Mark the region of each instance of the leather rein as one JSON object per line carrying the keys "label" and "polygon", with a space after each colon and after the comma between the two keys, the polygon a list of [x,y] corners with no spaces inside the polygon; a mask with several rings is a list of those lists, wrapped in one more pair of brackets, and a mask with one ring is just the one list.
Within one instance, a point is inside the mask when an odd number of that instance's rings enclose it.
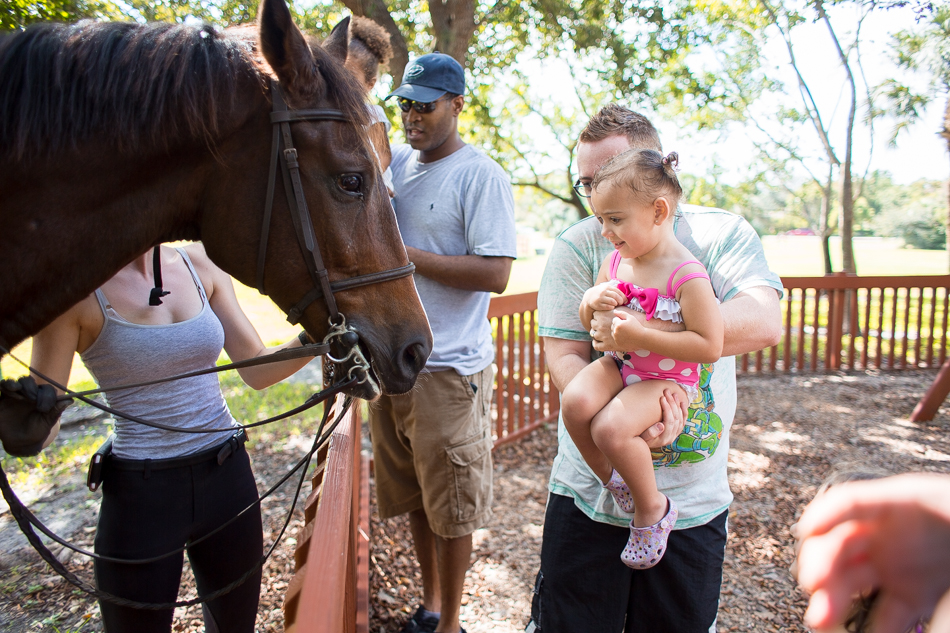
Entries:
{"label": "leather rein", "polygon": [[[259,426],[299,413],[331,398],[334,404],[338,394],[369,379],[369,363],[358,347],[358,335],[338,309],[333,293],[401,278],[414,274],[414,264],[331,282],[314,231],[301,180],[297,151],[293,143],[290,123],[302,121],[351,123],[345,113],[335,109],[314,109],[292,110],[288,108],[277,81],[271,80],[273,139],[257,266],[257,289],[264,295],[264,269],[274,200],[277,166],[280,165],[287,202],[298,242],[304,257],[313,286],[288,313],[288,322],[297,325],[305,310],[322,296],[329,312],[329,331],[321,344],[306,345],[300,349],[282,350],[268,356],[132,385],[121,385],[107,388],[114,390],[160,383],[203,374],[305,356],[325,356],[329,362],[339,365],[349,360],[353,363],[347,374],[329,387],[313,395],[302,405],[266,420],[240,427],[247,428]],[[235,581],[209,595],[171,603],[143,603],[122,598],[88,585],[66,569],[32,530],[34,526],[60,545],[93,558],[115,560],[73,546],[49,530],[19,499],[10,486],[4,472],[0,468],[0,490],[11,509],[11,513],[33,547],[52,568],[73,585],[101,600],[129,607],[152,610],[189,606],[213,599],[230,591],[244,582],[263,565],[280,541],[280,535],[257,564]],[[302,469],[290,510],[281,530],[281,536],[287,528],[312,456],[329,441],[332,432],[350,405],[350,398],[346,398],[335,419],[328,424],[332,403],[325,404],[323,417],[310,450],[280,481],[232,519],[201,539],[207,538],[222,529],[270,495],[296,471]],[[222,431],[193,430],[170,427],[119,412],[88,397],[105,389],[75,392],[49,379],[24,363],[30,371],[65,392],[59,399],[76,398],[104,411],[145,425],[172,431],[198,433]],[[337,339],[348,352],[341,360],[329,354],[331,342]],[[120,560],[126,564],[146,563],[177,554],[181,549],[144,560]],[[0,347],[3,353],[10,354],[10,350]]]}

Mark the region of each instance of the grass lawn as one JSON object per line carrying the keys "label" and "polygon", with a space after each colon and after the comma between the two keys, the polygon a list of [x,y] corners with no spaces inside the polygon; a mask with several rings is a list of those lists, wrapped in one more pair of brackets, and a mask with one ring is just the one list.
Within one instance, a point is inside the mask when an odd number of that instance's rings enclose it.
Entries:
{"label": "grass lawn", "polygon": [[[894,238],[855,238],[853,242],[858,275],[870,276],[944,275],[948,273],[948,255],[946,250],[922,250],[903,248],[901,240]],[[770,267],[781,276],[820,276],[824,274],[820,238],[809,236],[765,236],[762,240]],[[833,267],[838,271],[841,266],[841,250],[839,237],[832,237],[830,243]]]}
{"label": "grass lawn", "polygon": [[[948,256],[946,251],[927,251],[902,248],[900,240],[884,238],[855,238],[854,244],[858,273],[865,276],[888,275],[898,276],[919,275],[941,275],[948,273]],[[818,237],[802,236],[764,236],[763,241],[767,258],[773,270],[782,276],[819,276],[823,274],[820,241]],[[237,296],[246,313],[257,328],[266,344],[277,344],[288,340],[299,332],[299,327],[288,324],[284,314],[266,297],[260,295],[256,290],[236,283]],[[534,291],[538,288],[547,258],[546,254],[520,259],[514,262],[508,287],[505,294],[515,294]],[[76,354],[70,381],[71,387],[92,386],[91,378]],[[25,371],[13,358],[5,357],[0,364],[4,377],[24,375]],[[14,354],[27,362],[29,358],[31,346],[29,339],[14,350]],[[831,247],[834,266],[840,268],[840,240],[832,238]]]}

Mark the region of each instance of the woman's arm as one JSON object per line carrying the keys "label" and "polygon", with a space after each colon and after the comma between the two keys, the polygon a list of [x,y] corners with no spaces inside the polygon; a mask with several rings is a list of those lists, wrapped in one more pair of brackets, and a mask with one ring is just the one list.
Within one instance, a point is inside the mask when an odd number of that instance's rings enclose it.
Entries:
{"label": "woman's arm", "polygon": [[[36,375],[37,392],[29,394],[23,392],[33,390],[30,383],[35,379],[31,376],[18,380],[16,385],[6,380],[0,413],[0,425],[3,429],[3,445],[9,453],[25,455],[35,454],[49,446],[56,438],[60,429],[59,415],[68,405],[68,401],[50,403],[42,401],[62,394],[62,390],[54,388],[43,379]],[[82,322],[81,317],[84,306],[82,302],[59,317],[33,337],[30,365],[40,374],[61,385],[68,384],[74,354],[79,346]],[[19,388],[20,393],[14,395],[11,388]],[[52,394],[39,392],[53,389]]]}
{"label": "woman's arm", "polygon": [[[210,306],[221,323],[225,334],[224,348],[232,362],[236,362],[268,355],[280,350],[302,346],[296,336],[287,343],[269,348],[265,346],[258,333],[245,314],[237,300],[231,277],[210,261],[201,245],[189,245],[186,249],[206,290]],[[237,370],[243,381],[249,386],[257,390],[266,388],[290,376],[307,364],[312,358],[306,357],[248,367]]]}
{"label": "woman's arm", "polygon": [[[707,279],[697,278],[683,283],[677,292],[686,330],[679,332],[668,332],[645,328],[638,320],[630,318],[626,312],[616,311],[612,326],[615,339],[633,343],[628,349],[645,349],[664,356],[686,362],[710,363],[720,359],[723,343],[723,320],[711,286]],[[682,269],[686,275],[694,267],[689,266]]]}

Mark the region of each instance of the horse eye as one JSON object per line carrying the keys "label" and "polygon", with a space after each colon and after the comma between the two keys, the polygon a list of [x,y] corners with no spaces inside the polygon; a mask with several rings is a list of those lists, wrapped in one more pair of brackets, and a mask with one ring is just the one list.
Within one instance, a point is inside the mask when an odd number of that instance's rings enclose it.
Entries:
{"label": "horse eye", "polygon": [[362,177],[358,174],[343,174],[338,179],[338,183],[341,189],[349,193],[360,193],[362,186]]}

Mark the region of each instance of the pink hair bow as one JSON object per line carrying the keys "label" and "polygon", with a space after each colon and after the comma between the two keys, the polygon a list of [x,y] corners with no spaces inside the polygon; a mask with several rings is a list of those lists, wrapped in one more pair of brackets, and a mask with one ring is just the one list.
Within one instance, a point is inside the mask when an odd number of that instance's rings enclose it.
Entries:
{"label": "pink hair bow", "polygon": [[654,316],[657,306],[659,294],[659,290],[652,288],[641,288],[628,282],[620,281],[617,286],[620,291],[623,292],[629,302],[633,299],[637,299],[646,316],[646,320],[650,320]]}

